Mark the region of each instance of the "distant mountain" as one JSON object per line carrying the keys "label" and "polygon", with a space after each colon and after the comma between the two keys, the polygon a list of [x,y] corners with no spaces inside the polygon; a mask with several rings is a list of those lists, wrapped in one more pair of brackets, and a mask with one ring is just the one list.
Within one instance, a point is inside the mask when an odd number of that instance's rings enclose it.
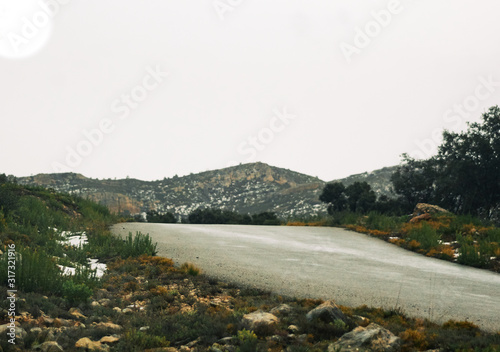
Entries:
{"label": "distant mountain", "polygon": [[[50,174],[41,174],[34,176],[17,178],[20,184],[38,185],[96,200],[107,206],[114,212],[136,214],[155,209],[160,213],[173,212],[178,218],[183,217],[199,207],[212,207],[247,213],[256,213],[266,211],[276,212],[281,218],[326,213],[326,206],[318,200],[325,182],[317,178],[286,169],[273,167],[263,163],[252,163],[180,177],[167,178],[156,181],[143,181],[134,179],[108,180],[91,179],[79,174],[72,173]],[[355,175],[339,180],[347,185],[358,180],[364,180],[373,185],[378,194],[386,194],[389,189],[389,181],[392,168],[386,168],[368,173]]]}
{"label": "distant mountain", "polygon": [[368,183],[377,195],[386,195],[390,197],[394,197],[391,191],[392,185],[390,180],[392,175],[396,170],[398,166],[392,166],[390,167],[385,167],[381,169],[375,170],[371,172],[366,172],[349,176],[345,178],[337,180],[331,181],[334,182],[336,181],[341,182],[347,187],[355,182],[360,182],[364,181]]}

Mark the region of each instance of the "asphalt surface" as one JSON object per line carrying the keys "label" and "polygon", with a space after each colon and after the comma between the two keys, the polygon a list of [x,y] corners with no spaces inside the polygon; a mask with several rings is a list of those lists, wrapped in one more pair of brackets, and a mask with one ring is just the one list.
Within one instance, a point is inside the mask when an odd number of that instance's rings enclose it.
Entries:
{"label": "asphalt surface", "polygon": [[410,252],[380,240],[342,229],[328,228],[272,226],[202,225],[169,224],[126,223],[113,226],[114,234],[124,235],[138,231],[149,233],[158,245],[159,255],[173,259],[177,263],[192,262],[202,269],[206,275],[242,285],[261,288],[292,297],[333,299],[339,304],[350,306],[368,305],[374,307],[399,308],[411,316],[425,318],[438,322],[444,322],[450,319],[470,321],[487,330],[500,332],[500,274],[459,265]]}

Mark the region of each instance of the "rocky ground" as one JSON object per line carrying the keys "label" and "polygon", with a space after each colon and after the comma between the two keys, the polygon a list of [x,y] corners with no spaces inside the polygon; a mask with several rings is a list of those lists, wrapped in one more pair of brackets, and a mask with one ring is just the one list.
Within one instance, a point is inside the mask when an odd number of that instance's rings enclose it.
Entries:
{"label": "rocky ground", "polygon": [[[208,351],[405,351],[434,349],[451,350],[491,346],[488,351],[500,350],[500,335],[488,335],[469,323],[447,323],[443,327],[423,320],[407,318],[399,312],[364,307],[350,308],[336,305],[334,301],[286,298],[250,288],[238,287],[200,275],[196,267],[187,265],[177,269],[169,259],[143,256],[135,259],[117,260],[109,264],[109,272],[103,277],[101,286],[87,303],[73,307],[60,298],[31,294],[20,294],[15,330],[16,344],[1,343],[5,351],[33,350],[38,351]],[[2,324],[0,328],[2,338],[11,331],[9,324]],[[2,310],[1,319],[6,322],[7,310]]]}

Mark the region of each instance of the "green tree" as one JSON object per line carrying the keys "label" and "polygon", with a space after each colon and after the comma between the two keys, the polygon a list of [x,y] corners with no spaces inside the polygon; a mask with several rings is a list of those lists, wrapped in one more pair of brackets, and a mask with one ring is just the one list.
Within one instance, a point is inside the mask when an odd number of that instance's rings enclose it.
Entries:
{"label": "green tree", "polygon": [[399,196],[402,207],[407,211],[411,211],[417,203],[425,203],[434,202],[436,196],[435,193],[436,191],[435,186],[437,177],[436,162],[434,159],[424,160],[416,160],[403,153],[403,164],[396,169],[391,178],[393,186],[393,191]]}
{"label": "green tree", "polygon": [[158,213],[156,210],[152,210],[148,212],[147,213],[147,221],[153,223],[176,223],[177,221],[176,217],[171,213],[169,212],[162,214]]}
{"label": "green tree", "polygon": [[338,182],[333,182],[335,183],[330,183],[326,184],[318,200],[328,204],[327,210],[330,215],[334,214],[333,213],[345,210],[347,207],[347,200],[345,192],[346,188],[342,183]]}
{"label": "green tree", "polygon": [[474,213],[482,209],[487,211],[494,208],[500,204],[500,108],[496,105],[482,115],[482,123],[470,123],[466,131],[457,133],[447,131],[443,132],[443,142],[435,159],[438,167],[437,192],[437,200],[442,204],[457,212],[464,213]]}
{"label": "green tree", "polygon": [[361,182],[357,181],[350,185],[345,189],[345,193],[347,197],[347,202],[350,210],[354,212],[366,213],[374,209],[377,197],[374,191],[372,190],[370,185],[366,181]]}
{"label": "green tree", "polygon": [[499,106],[494,106],[482,115],[482,123],[469,123],[466,131],[460,132],[444,131],[443,136],[443,143],[439,146],[437,155],[426,160],[416,160],[404,155],[403,163],[394,174],[392,178],[395,193],[401,196],[407,206],[413,206],[419,202],[431,202],[457,213],[466,213],[486,216],[491,219],[495,217],[500,205],[500,110]]}

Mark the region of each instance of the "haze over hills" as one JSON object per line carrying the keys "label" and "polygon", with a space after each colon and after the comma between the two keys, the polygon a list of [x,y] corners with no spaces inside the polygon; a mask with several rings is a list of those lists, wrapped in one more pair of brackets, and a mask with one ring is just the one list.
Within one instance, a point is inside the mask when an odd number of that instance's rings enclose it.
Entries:
{"label": "haze over hills", "polygon": [[[167,178],[156,181],[143,181],[135,179],[107,180],[92,179],[76,173],[42,174],[17,179],[20,184],[45,186],[60,191],[78,195],[98,201],[107,206],[114,212],[134,214],[155,210],[161,213],[170,212],[180,218],[201,207],[211,207],[251,214],[266,211],[272,211],[284,218],[325,213],[327,207],[319,201],[319,196],[326,182],[317,178],[286,169],[274,167],[263,163],[252,163],[180,177]],[[396,167],[389,167],[371,172],[353,175],[341,180],[346,186],[356,181],[367,181],[378,194],[390,194],[390,176]]]}

